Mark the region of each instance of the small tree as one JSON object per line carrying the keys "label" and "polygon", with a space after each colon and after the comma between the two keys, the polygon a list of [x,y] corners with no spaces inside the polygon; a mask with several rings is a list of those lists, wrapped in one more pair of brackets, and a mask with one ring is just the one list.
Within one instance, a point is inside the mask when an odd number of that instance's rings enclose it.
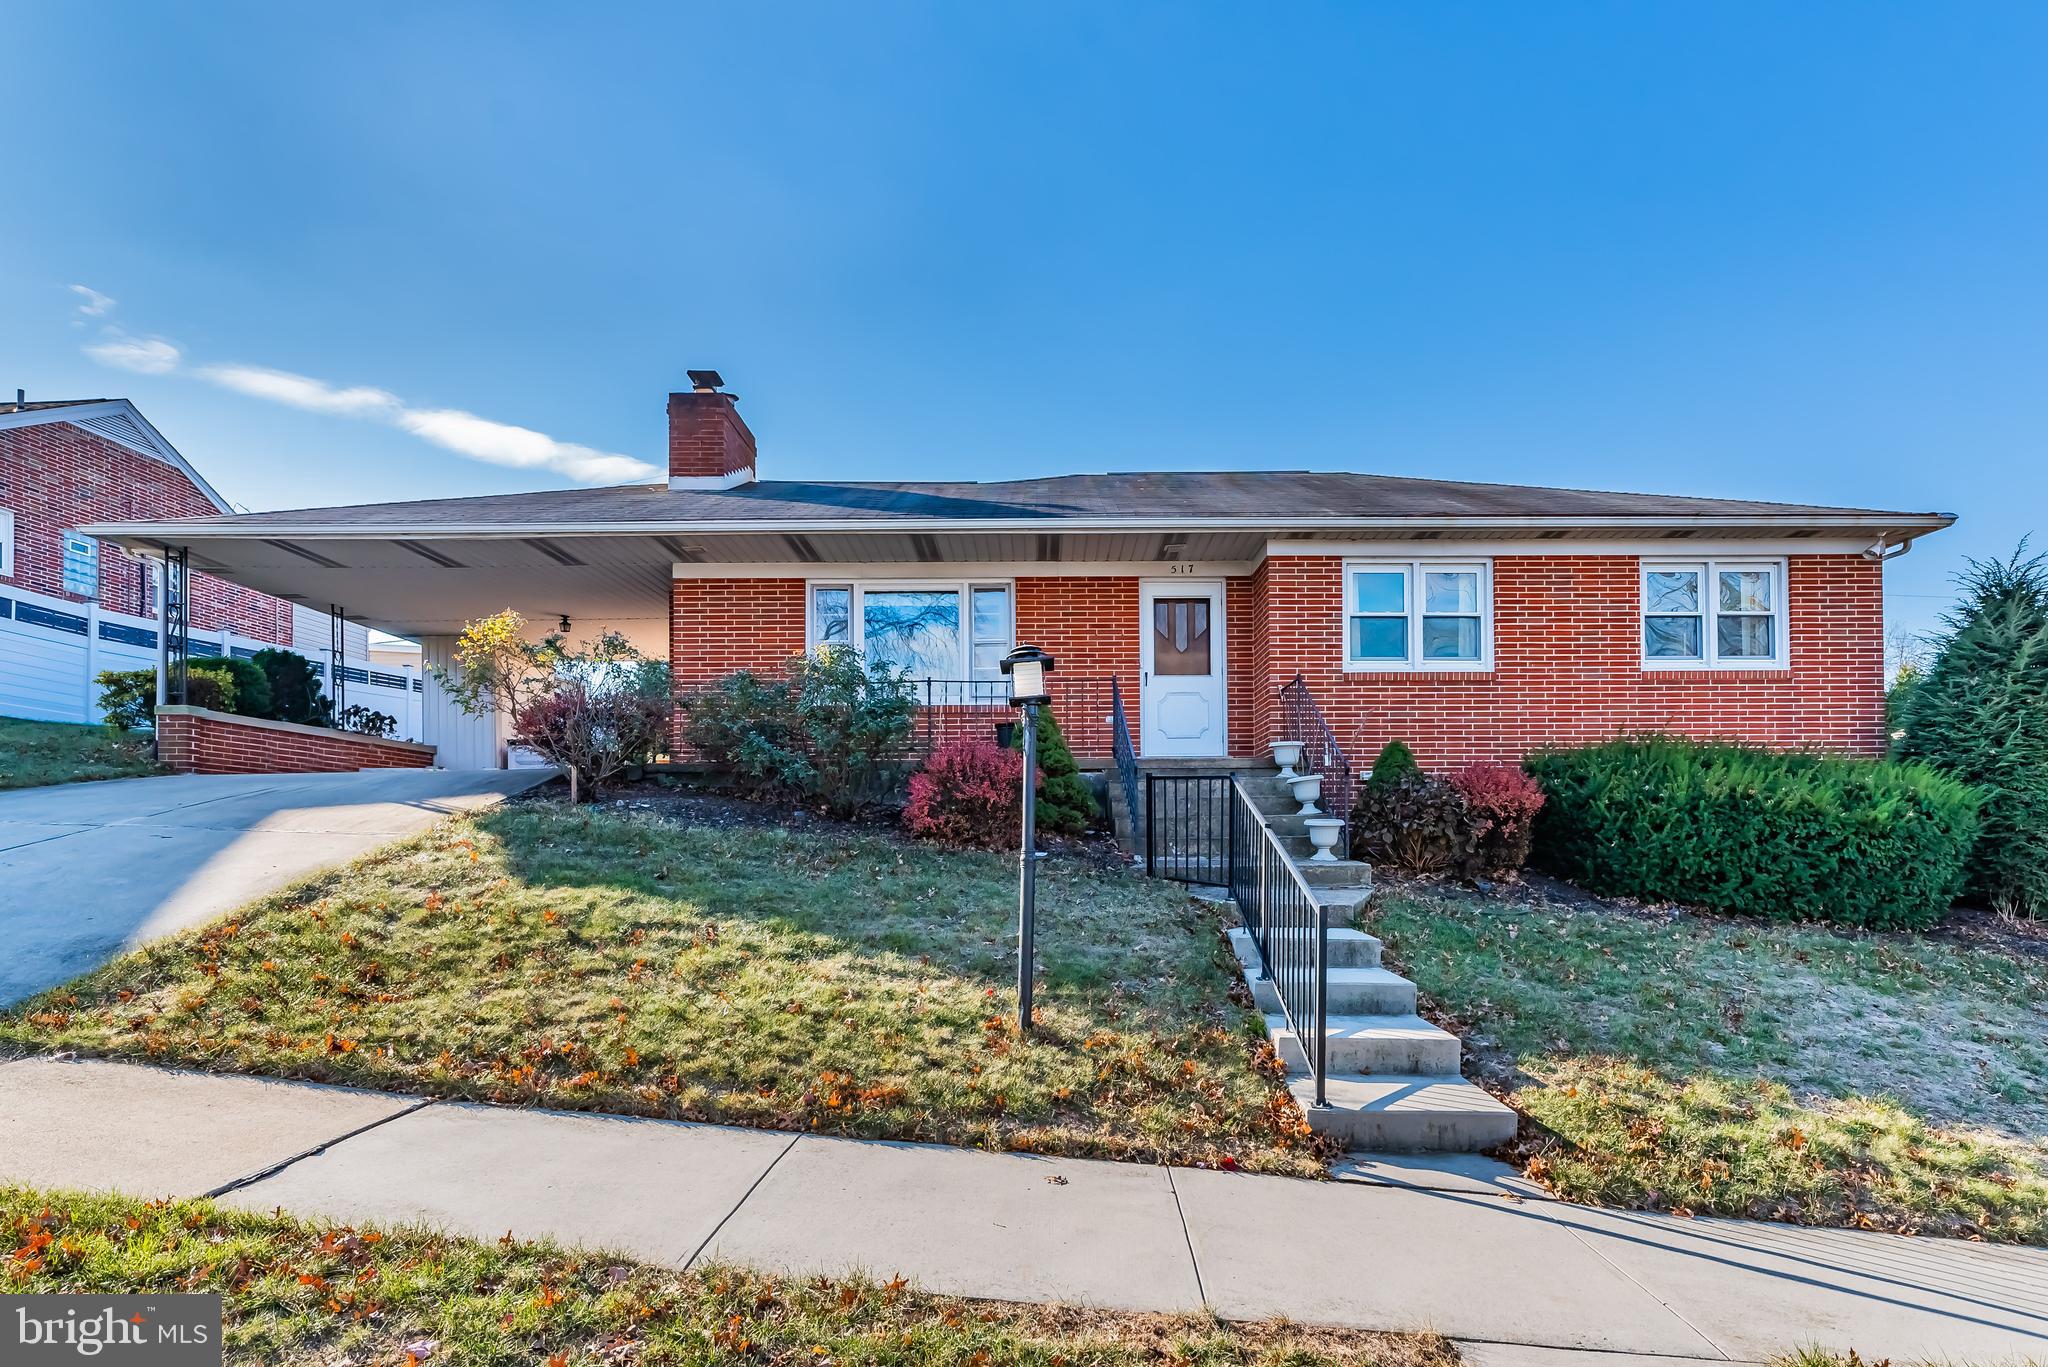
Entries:
{"label": "small tree", "polygon": [[673,705],[666,663],[645,658],[618,632],[606,632],[573,653],[560,632],[529,641],[526,620],[512,608],[466,625],[453,654],[454,669],[431,668],[438,682],[463,711],[476,715],[503,711],[512,721],[514,740],[532,748],[564,770],[570,782],[572,803],[594,798],[600,786],[628,765],[642,761],[657,750]]}
{"label": "small tree", "polygon": [[1944,618],[1948,629],[1926,674],[1912,685],[1906,707],[1902,754],[1921,759],[1984,792],[1983,830],[1971,862],[1969,889],[2002,914],[2039,916],[2048,911],[2048,557],[2024,558],[2025,542],[2007,561],[1972,561],[1957,579],[1965,594],[1960,605]]}
{"label": "small tree", "polygon": [[[1040,773],[1036,810],[1036,822],[1041,830],[1064,834],[1080,834],[1095,822],[1098,808],[1093,794],[1080,775],[1078,765],[1049,705],[1037,708],[1037,757]],[[1022,718],[1012,732],[1011,747],[1021,751],[1023,733]]]}
{"label": "small tree", "polygon": [[253,661],[265,674],[269,688],[269,715],[277,720],[307,725],[327,726],[332,724],[332,704],[321,691],[318,680],[307,657],[294,651],[280,648],[266,648],[255,653]]}
{"label": "small tree", "polygon": [[1374,788],[1390,788],[1421,771],[1409,747],[1398,739],[1387,742],[1378,755],[1370,771],[1368,785]]}

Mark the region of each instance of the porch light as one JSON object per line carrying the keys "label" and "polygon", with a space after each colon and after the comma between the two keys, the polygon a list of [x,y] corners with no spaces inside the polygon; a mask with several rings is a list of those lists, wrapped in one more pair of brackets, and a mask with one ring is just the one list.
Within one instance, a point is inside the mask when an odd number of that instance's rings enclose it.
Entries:
{"label": "porch light", "polygon": [[1032,1027],[1035,956],[1035,875],[1037,862],[1044,856],[1036,849],[1037,730],[1038,708],[1050,701],[1045,678],[1056,667],[1053,657],[1035,646],[1019,645],[1000,661],[1001,670],[1010,678],[1012,706],[1023,708],[1022,730],[1021,819],[1019,908],[1019,955],[1017,977],[1018,1025],[1020,1035],[1029,1033]]}
{"label": "porch light", "polygon": [[1009,676],[1011,689],[1010,705],[1020,707],[1041,705],[1050,702],[1045,676],[1055,670],[1055,658],[1035,646],[1019,645],[999,661],[1002,672]]}

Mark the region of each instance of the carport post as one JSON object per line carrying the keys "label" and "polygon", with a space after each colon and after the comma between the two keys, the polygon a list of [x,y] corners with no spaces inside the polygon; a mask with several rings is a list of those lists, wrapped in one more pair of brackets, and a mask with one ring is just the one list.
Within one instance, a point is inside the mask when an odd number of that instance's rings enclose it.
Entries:
{"label": "carport post", "polygon": [[157,707],[165,705],[169,699],[168,677],[169,669],[168,554],[166,549],[163,557],[154,561],[152,567],[156,591],[156,633],[157,655],[155,699]]}

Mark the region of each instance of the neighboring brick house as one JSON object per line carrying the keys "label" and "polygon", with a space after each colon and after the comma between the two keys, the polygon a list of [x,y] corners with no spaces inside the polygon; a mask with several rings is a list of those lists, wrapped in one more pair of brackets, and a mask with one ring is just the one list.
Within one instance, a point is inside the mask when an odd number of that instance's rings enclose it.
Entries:
{"label": "neighboring brick house", "polygon": [[[227,514],[233,510],[127,399],[0,403],[0,593],[10,587],[145,618],[156,613],[154,580],[147,562],[78,531],[94,523]],[[204,630],[229,629],[242,636],[286,646],[293,642],[292,605],[277,598],[200,572],[193,576],[191,626]]]}
{"label": "neighboring brick house", "polygon": [[[1080,755],[1109,755],[1112,680],[1143,756],[1252,756],[1288,727],[1280,690],[1296,679],[1358,764],[1397,737],[1431,767],[1649,728],[1871,755],[1883,751],[1882,561],[1954,520],[1938,514],[1291,471],[1111,474],[979,483],[758,480],[753,436],[714,372],[692,372],[693,390],[670,395],[667,483],[100,526],[98,533],[138,545],[167,539],[253,588],[349,604],[353,615],[422,643],[435,661],[464,621],[511,605],[543,629],[568,618],[577,637],[609,626],[670,657],[679,689],[696,689],[737,668],[772,669],[796,652],[842,641],[906,666],[942,726],[983,728],[1003,695],[998,659],[1023,641],[1055,655],[1054,705]],[[439,741],[461,725],[429,691],[425,740]]]}

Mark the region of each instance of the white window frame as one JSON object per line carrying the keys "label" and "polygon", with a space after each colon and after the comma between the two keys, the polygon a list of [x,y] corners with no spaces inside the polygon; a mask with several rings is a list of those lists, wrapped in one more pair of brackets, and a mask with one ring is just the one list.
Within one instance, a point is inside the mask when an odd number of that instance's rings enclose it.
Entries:
{"label": "white window frame", "polygon": [[[1639,563],[1636,633],[1642,668],[1646,671],[1789,670],[1790,625],[1787,559],[1779,557],[1644,558]],[[1720,657],[1718,646],[1718,576],[1722,571],[1768,571],[1772,577],[1772,657]],[[1644,624],[1649,615],[1648,576],[1661,572],[1695,572],[1700,574],[1702,653],[1698,659],[1679,659],[1649,655]]]}
{"label": "white window frame", "polygon": [[960,579],[855,579],[826,577],[805,581],[806,651],[816,652],[820,645],[815,593],[820,589],[845,589],[849,591],[848,644],[865,654],[863,601],[869,591],[951,591],[960,595],[960,638],[956,672],[947,677],[953,681],[998,682],[1004,677],[1000,674],[977,679],[972,670],[974,645],[996,643],[974,637],[972,593],[978,589],[1002,589],[1009,595],[1010,633],[1005,644],[1013,648],[1016,642],[1018,597],[1014,579],[988,578]]}
{"label": "white window frame", "polygon": [[12,510],[0,507],[0,577],[11,577],[16,573],[15,564],[15,519]]}
{"label": "white window frame", "polygon": [[[1492,561],[1484,558],[1373,558],[1346,559],[1342,565],[1340,631],[1340,648],[1346,673],[1411,672],[1490,672],[1494,667],[1494,627]],[[1422,657],[1422,617],[1469,614],[1424,614],[1421,576],[1430,571],[1475,572],[1478,577],[1479,657],[1469,660]],[[1360,659],[1352,655],[1352,619],[1359,616],[1390,616],[1405,615],[1407,623],[1407,659]],[[1353,576],[1355,571],[1400,569],[1406,573],[1406,614],[1361,613],[1355,610]]]}

